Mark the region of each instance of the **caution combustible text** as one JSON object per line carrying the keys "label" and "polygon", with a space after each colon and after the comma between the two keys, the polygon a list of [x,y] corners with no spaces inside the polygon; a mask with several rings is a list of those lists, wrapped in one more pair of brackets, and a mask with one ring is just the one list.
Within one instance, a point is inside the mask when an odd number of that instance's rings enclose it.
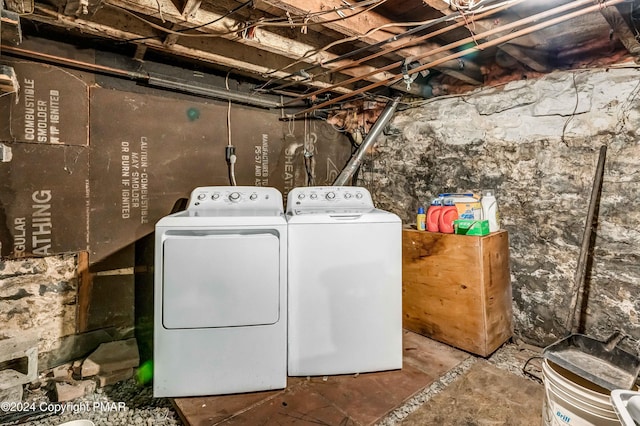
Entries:
{"label": "caution combustible text", "polygon": [[44,95],[38,92],[36,88],[35,80],[27,78],[23,79],[24,107],[24,135],[26,140],[41,143],[61,143],[59,123],[60,123],[60,103],[61,98],[59,90],[51,89]]}
{"label": "caution combustible text", "polygon": [[121,190],[121,218],[125,220],[135,218],[141,224],[146,224],[149,220],[149,176],[148,172],[149,168],[148,141],[146,137],[141,137],[138,146],[128,141],[122,141],[120,150],[121,158],[120,180]]}

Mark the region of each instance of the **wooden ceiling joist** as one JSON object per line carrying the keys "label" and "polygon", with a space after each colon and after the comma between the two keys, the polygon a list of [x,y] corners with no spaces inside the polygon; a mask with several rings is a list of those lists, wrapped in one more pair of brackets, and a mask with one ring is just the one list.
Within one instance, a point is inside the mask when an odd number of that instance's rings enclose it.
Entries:
{"label": "wooden ceiling joist", "polygon": [[[257,29],[253,37],[246,39],[233,30],[241,28],[240,23],[234,20],[212,12],[199,9],[193,19],[185,19],[170,0],[107,0],[107,4],[135,13],[139,13],[168,21],[186,27],[199,27],[197,31],[214,36],[218,34],[221,38],[227,39],[288,58],[293,62],[305,57],[301,63],[315,65],[334,59],[338,56],[329,52],[311,53],[319,48],[260,28]],[[350,77],[369,74],[377,68],[364,64],[355,69],[345,70],[340,73]],[[367,81],[376,82],[391,76],[392,74],[384,72],[379,74],[371,74]],[[286,75],[290,74],[279,72],[273,75],[272,70],[266,70],[261,74],[268,74],[272,77],[276,75]],[[325,65],[324,69],[331,69],[333,65]],[[261,64],[262,60],[256,58],[256,63]],[[182,37],[189,37],[184,33]]]}
{"label": "wooden ceiling joist", "polygon": [[0,37],[2,42],[16,45],[22,42],[22,34],[19,14],[2,8],[0,6]]}
{"label": "wooden ceiling joist", "polygon": [[[322,25],[348,37],[355,37],[359,41],[371,45],[386,41],[393,36],[410,28],[398,26],[396,22],[376,13],[375,9],[369,12],[333,22],[328,22]],[[346,6],[341,0],[260,0],[257,5],[258,8],[262,4],[277,8],[295,15],[303,15],[312,11],[330,10]],[[439,67],[438,71],[472,84],[479,85],[483,83],[482,76],[478,71],[479,67],[470,64],[469,68],[457,70],[452,66]],[[404,47],[393,51],[395,59],[400,58],[405,59],[420,55],[426,50],[433,50],[440,46],[434,43],[422,42],[420,46],[414,46]],[[405,44],[418,36],[409,36],[397,41],[388,43],[384,48]],[[439,57],[445,57],[453,52],[443,52]],[[333,20],[325,17],[316,19],[316,21]],[[377,31],[371,32],[371,30],[381,27],[385,27]],[[348,14],[354,14],[351,10]]]}
{"label": "wooden ceiling joist", "polygon": [[[144,41],[145,45],[156,50],[206,62],[252,74],[266,74],[270,69],[255,63],[231,58],[227,56],[190,47],[177,43],[168,48],[161,39],[151,38]],[[48,16],[37,14],[32,15],[30,19],[53,25],[62,25],[67,28],[81,31],[94,36],[125,40],[135,39],[147,37],[148,34],[141,32],[136,33],[82,19],[68,16],[52,11],[48,11]],[[306,84],[313,87],[320,88],[330,87],[330,83],[318,81],[313,81]],[[281,72],[274,74],[276,78],[285,77],[288,73]],[[351,89],[345,88],[340,88],[340,93],[349,93]]]}

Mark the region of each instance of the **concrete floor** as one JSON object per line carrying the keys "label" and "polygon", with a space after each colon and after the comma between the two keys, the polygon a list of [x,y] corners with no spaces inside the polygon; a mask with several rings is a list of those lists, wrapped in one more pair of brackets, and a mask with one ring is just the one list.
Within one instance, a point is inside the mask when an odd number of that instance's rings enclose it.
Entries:
{"label": "concrete floor", "polygon": [[453,382],[449,386],[406,417],[400,424],[409,426],[440,425],[496,425],[525,426],[541,424],[543,390],[542,386],[503,370],[484,360],[480,360],[472,365],[470,369]]}
{"label": "concrete floor", "polygon": [[[522,375],[522,368],[528,359],[538,354],[534,348],[508,343],[487,359],[475,356],[411,332],[404,331],[404,361],[402,370],[354,375],[300,378],[290,378],[286,390],[210,397],[178,398],[172,401],[185,425],[345,425],[378,425],[383,426],[400,425],[540,425],[544,386]],[[534,362],[530,365],[535,372],[540,366]]]}

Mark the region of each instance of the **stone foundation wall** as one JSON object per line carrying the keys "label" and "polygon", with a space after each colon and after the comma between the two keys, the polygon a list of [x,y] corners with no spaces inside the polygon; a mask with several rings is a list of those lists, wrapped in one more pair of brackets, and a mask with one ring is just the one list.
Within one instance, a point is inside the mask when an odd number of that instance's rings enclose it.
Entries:
{"label": "stone foundation wall", "polygon": [[554,73],[538,80],[513,82],[501,87],[483,89],[465,95],[434,99],[397,112],[362,168],[361,184],[369,188],[378,207],[395,212],[407,223],[414,223],[418,205],[428,206],[430,199],[442,192],[475,191],[491,188],[496,190],[503,228],[509,231],[516,334],[535,344],[546,345],[565,335],[563,325],[567,319],[572,287],[600,146],[606,144],[608,148],[592,265],[587,281],[586,333],[604,339],[616,328],[640,338],[640,250],[640,79],[640,73],[635,68]]}
{"label": "stone foundation wall", "polygon": [[26,333],[33,333],[39,340],[38,350],[42,353],[58,348],[61,338],[74,334],[76,329],[77,291],[78,285],[77,274],[77,255],[61,255],[42,258],[31,258],[19,260],[0,260],[0,329],[0,339],[20,336]]}

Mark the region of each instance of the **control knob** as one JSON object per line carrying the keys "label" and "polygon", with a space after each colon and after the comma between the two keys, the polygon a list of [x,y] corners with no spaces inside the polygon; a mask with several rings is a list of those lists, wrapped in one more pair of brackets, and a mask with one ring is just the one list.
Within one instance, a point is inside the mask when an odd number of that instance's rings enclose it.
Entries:
{"label": "control knob", "polygon": [[240,198],[240,193],[236,192],[234,192],[229,195],[229,200],[234,202],[239,200]]}
{"label": "control knob", "polygon": [[333,192],[328,192],[326,195],[326,199],[331,200],[335,198],[335,193]]}
{"label": "control knob", "polygon": [[199,200],[203,200],[206,196],[206,194],[202,193],[198,195],[197,198]]}
{"label": "control knob", "polygon": [[258,196],[257,195],[256,193],[252,193],[250,196],[250,200],[256,200]]}

